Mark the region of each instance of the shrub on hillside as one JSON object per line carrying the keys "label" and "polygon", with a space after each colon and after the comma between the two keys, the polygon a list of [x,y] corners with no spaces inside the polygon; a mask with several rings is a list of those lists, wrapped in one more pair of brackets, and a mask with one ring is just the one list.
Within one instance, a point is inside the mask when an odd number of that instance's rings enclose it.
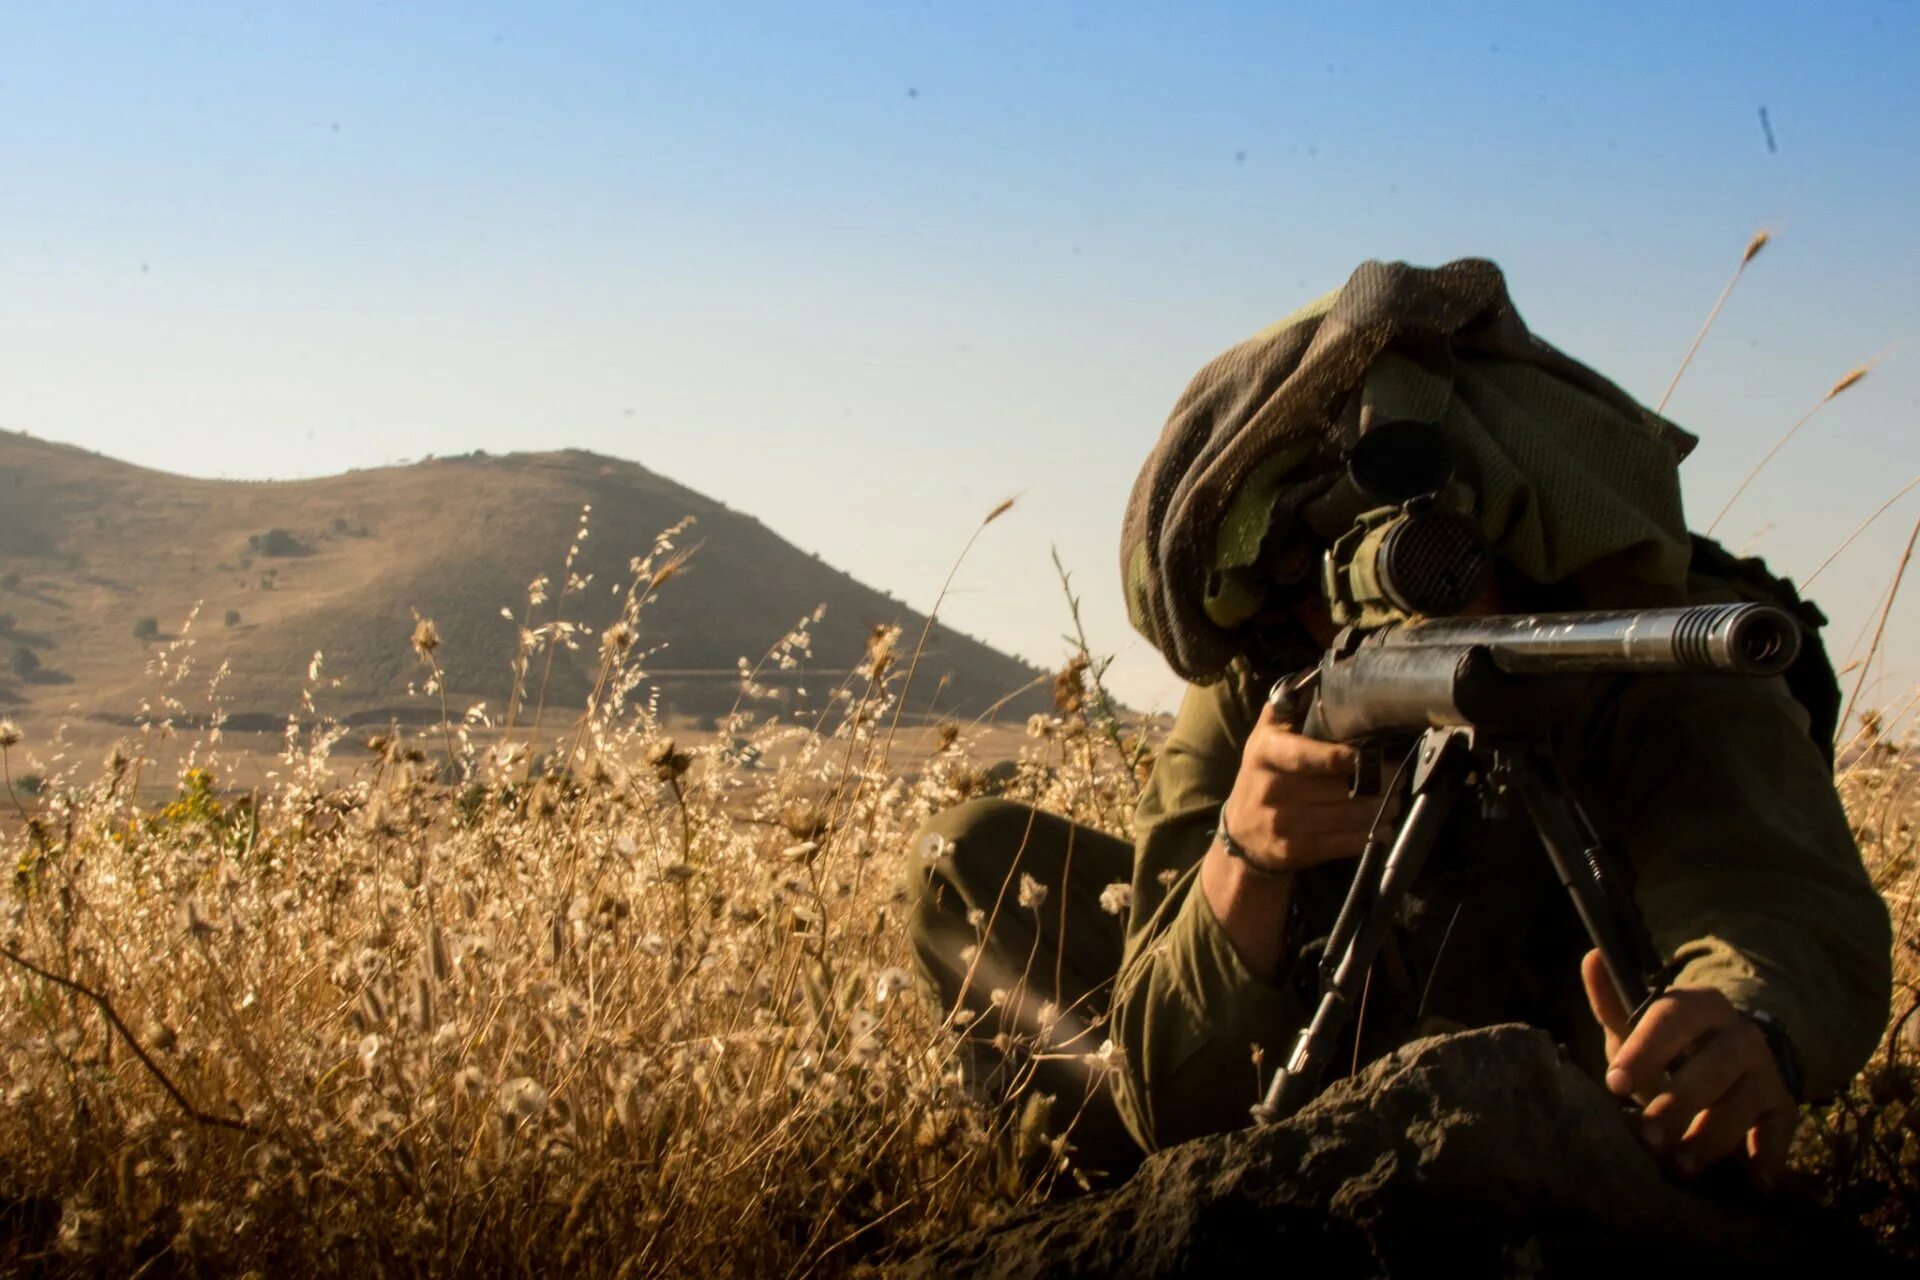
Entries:
{"label": "shrub on hillside", "polygon": [[159,629],[157,619],[153,617],[143,617],[134,624],[132,635],[138,640],[144,642],[156,639],[159,634]]}
{"label": "shrub on hillside", "polygon": [[250,550],[262,555],[286,557],[304,554],[310,549],[289,531],[280,527],[274,527],[263,533],[250,536],[248,543]]}
{"label": "shrub on hillside", "polygon": [[30,678],[40,670],[41,662],[37,654],[31,649],[23,645],[15,647],[10,662],[10,668],[14,675],[23,679]]}
{"label": "shrub on hillside", "polygon": [[242,619],[241,611],[235,609],[228,609],[224,615],[224,626],[231,628],[239,625]]}

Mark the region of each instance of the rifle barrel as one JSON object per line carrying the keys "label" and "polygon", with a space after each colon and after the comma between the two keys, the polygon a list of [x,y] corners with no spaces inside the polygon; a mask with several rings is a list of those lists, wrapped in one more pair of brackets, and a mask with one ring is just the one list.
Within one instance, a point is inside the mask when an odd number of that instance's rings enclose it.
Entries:
{"label": "rifle barrel", "polygon": [[1419,620],[1386,630],[1377,637],[1380,646],[1484,647],[1500,670],[1512,674],[1705,671],[1766,677],[1783,673],[1796,659],[1801,641],[1797,622],[1785,611],[1769,605],[1742,602],[1632,611],[1561,613]]}
{"label": "rifle barrel", "polygon": [[1583,677],[1612,674],[1662,675],[1693,671],[1745,676],[1774,676],[1787,670],[1801,647],[1799,627],[1791,615],[1773,606],[1749,603],[1610,612],[1559,613],[1417,620],[1365,633],[1346,632],[1320,663],[1316,695],[1302,726],[1307,735],[1331,741],[1354,741],[1371,735],[1417,733],[1435,727],[1470,725],[1501,734],[1536,732],[1558,721]]}

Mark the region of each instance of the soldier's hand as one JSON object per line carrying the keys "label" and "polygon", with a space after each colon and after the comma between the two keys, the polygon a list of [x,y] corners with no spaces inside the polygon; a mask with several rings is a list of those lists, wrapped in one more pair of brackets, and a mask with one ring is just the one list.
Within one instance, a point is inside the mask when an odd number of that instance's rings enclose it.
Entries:
{"label": "soldier's hand", "polygon": [[1379,799],[1349,795],[1355,763],[1355,750],[1345,745],[1322,742],[1299,734],[1268,703],[1246,743],[1235,783],[1224,809],[1225,828],[1256,864],[1269,870],[1300,871],[1320,863],[1358,856],[1380,809]]}
{"label": "soldier's hand", "polygon": [[1584,957],[1582,973],[1592,1011],[1607,1033],[1607,1089],[1621,1097],[1653,1095],[1640,1116],[1641,1142],[1687,1179],[1735,1152],[1744,1157],[1752,1183],[1764,1192],[1779,1184],[1799,1114],[1762,1031],[1718,991],[1705,988],[1670,988],[1632,1027],[1596,950]]}

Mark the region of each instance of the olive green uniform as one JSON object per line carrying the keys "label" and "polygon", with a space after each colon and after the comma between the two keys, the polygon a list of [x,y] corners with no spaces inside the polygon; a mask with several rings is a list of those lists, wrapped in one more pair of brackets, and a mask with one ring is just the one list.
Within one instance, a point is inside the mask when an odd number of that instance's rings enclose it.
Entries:
{"label": "olive green uniform", "polygon": [[[1051,1000],[1056,1049],[1026,1067],[1036,1088],[1067,1096],[1053,1118],[1077,1117],[1073,1138],[1098,1166],[1121,1164],[1120,1125],[1145,1150],[1241,1125],[1312,1008],[1318,953],[1352,873],[1351,863],[1328,864],[1298,876],[1281,973],[1250,973],[1198,889],[1198,870],[1265,694],[1265,680],[1240,665],[1220,684],[1190,687],[1137,811],[1135,847],[1009,802],[978,802],[936,817],[913,880],[920,894],[914,941],[922,971],[949,1000],[977,1010],[976,1036],[1031,1029],[1036,1005]],[[1555,742],[1567,779],[1605,844],[1626,867],[1655,946],[1678,965],[1675,983],[1717,988],[1739,1007],[1769,1012],[1790,1035],[1811,1098],[1839,1091],[1868,1058],[1884,1026],[1891,991],[1889,918],[1865,872],[1806,715],[1782,681],[1679,675],[1599,681]],[[1578,957],[1589,945],[1530,831],[1459,812],[1391,931],[1337,1064],[1365,1063],[1426,1029],[1519,1020],[1548,1028],[1598,1073],[1601,1041],[1580,987]],[[1131,909],[1122,917],[1101,909],[1101,890],[1117,880],[1131,883]],[[1688,594],[1697,602],[1729,598],[1725,585],[1695,577]],[[1022,872],[1050,890],[1038,907],[1018,905]],[[1081,1059],[1110,1036],[1112,1070]]]}

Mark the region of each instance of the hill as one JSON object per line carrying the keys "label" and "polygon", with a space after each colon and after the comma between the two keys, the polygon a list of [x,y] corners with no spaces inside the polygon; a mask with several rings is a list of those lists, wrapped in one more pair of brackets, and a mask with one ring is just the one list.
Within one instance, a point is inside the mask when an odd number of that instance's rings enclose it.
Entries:
{"label": "hill", "polygon": [[[756,520],[634,464],[574,450],[493,457],[478,454],[285,483],[200,480],[147,470],[74,448],[0,431],[0,712],[50,732],[57,722],[126,725],[159,691],[146,666],[201,602],[192,631],[197,675],[178,692],[189,714],[208,710],[206,677],[228,663],[219,691],[236,729],[272,729],[297,707],[313,654],[324,653],[323,710],[358,725],[439,714],[409,688],[426,675],[408,643],[416,612],[436,621],[454,712],[481,700],[497,711],[508,699],[519,628],[535,578],[553,582],[533,622],[550,621],[583,507],[592,511],[573,571],[589,581],[564,602],[565,617],[598,631],[616,618],[632,558],[647,554],[661,529],[694,518],[677,544],[695,554],[641,614],[639,643],[648,677],[635,696],[657,696],[663,713],[704,723],[736,704],[741,657],[753,663],[817,605],[826,613],[812,628],[814,658],[762,678],[790,708],[819,707],[860,656],[873,625],[901,624],[909,648],[925,618],[781,539]],[[937,627],[915,678],[911,711],[942,716],[1023,715],[1042,704],[1035,669],[947,628]],[[546,697],[549,707],[579,708],[597,660],[597,641],[588,636],[577,652],[558,651]]]}

